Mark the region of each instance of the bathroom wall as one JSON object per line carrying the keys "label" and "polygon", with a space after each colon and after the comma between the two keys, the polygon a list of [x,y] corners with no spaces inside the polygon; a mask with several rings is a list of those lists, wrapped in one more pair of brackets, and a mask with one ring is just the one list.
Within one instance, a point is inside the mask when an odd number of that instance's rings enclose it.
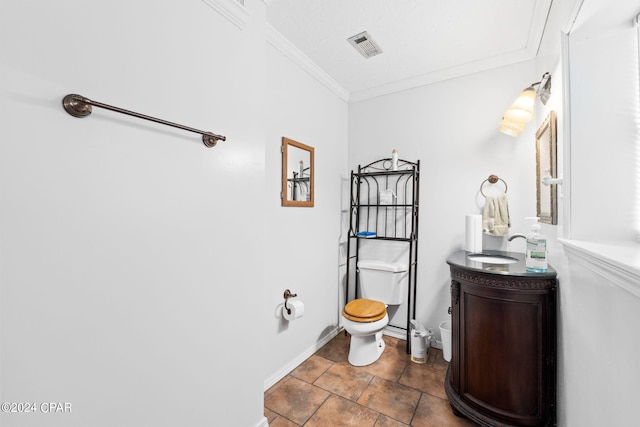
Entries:
{"label": "bathroom wall", "polygon": [[[418,288],[417,293],[417,319],[427,327],[437,329],[440,322],[449,318],[447,311],[450,304],[449,272],[446,260],[448,255],[464,246],[465,214],[481,214],[484,200],[479,191],[481,183],[492,174],[496,174],[508,183],[508,196],[513,233],[526,231],[524,217],[535,215],[535,149],[534,138],[535,126],[528,126],[517,140],[496,131],[503,111],[510,105],[521,90],[539,77],[533,60],[355,103],[349,104],[349,168],[385,157],[390,157],[392,149],[398,149],[400,159],[421,160]],[[503,238],[487,236],[484,243],[487,248],[507,248]],[[485,194],[504,190],[500,183],[495,185],[485,184]]]}
{"label": "bathroom wall", "polygon": [[[566,220],[564,237],[594,243],[606,243],[611,246],[595,258],[603,256],[618,261],[616,252],[630,260],[637,259],[640,249],[635,241],[638,229],[638,101],[638,50],[636,29],[632,25],[632,19],[640,10],[635,0],[624,0],[613,3],[603,0],[593,0],[584,3],[572,28],[568,43],[571,110],[571,155],[568,159],[570,184],[570,215]],[[640,376],[637,357],[640,351],[636,328],[640,321],[640,297],[620,287],[627,279],[637,283],[637,276],[616,268],[616,272],[595,273],[593,262],[578,261],[573,257],[567,258],[560,244],[550,260],[558,270],[560,279],[559,320],[560,324],[558,397],[559,403],[559,425],[570,426],[631,425],[636,418],[637,386]]]}
{"label": "bathroom wall", "polygon": [[[264,368],[265,388],[271,386],[337,333],[339,311],[338,276],[338,245],[340,236],[341,178],[347,169],[347,103],[309,74],[271,43],[267,43],[266,56],[267,60],[266,153],[266,184],[265,203],[262,211],[267,219],[264,232],[265,236],[263,307],[261,324],[257,325],[264,335],[268,354],[261,358]],[[315,207],[281,207],[281,140],[284,136],[314,147],[315,151]],[[291,289],[305,305],[305,315],[291,323],[281,317],[284,289]]]}
{"label": "bathroom wall", "polygon": [[572,139],[571,152],[571,173],[575,180],[573,187],[571,229],[572,238],[580,240],[594,240],[599,239],[617,241],[634,240],[638,233],[640,198],[637,187],[639,166],[638,147],[640,114],[638,72],[638,47],[637,32],[632,23],[632,19],[640,10],[637,2],[622,1],[611,11],[610,5],[600,1],[584,5],[570,37]]}
{"label": "bathroom wall", "polygon": [[[263,372],[260,362],[264,344],[252,315],[263,308],[265,217],[260,213],[265,203],[265,87],[264,2],[247,0],[248,21],[241,30],[203,1],[156,0],[95,2],[28,0],[3,0],[0,5],[0,115],[0,267],[1,305],[0,402],[71,403],[71,413],[0,413],[1,426],[142,426],[267,425],[263,415]],[[75,92],[106,103],[226,135],[228,140],[208,150],[197,135],[95,108],[90,118],[73,118],[61,108],[62,96]]]}

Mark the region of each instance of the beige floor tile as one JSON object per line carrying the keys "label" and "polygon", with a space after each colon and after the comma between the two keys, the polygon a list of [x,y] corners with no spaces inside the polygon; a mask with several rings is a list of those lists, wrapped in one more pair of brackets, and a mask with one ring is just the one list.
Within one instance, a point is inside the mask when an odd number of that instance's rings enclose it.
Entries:
{"label": "beige floor tile", "polygon": [[355,401],[360,397],[372,379],[373,375],[363,370],[344,363],[337,363],[333,365],[314,382],[314,385],[345,398],[350,400]]}
{"label": "beige floor tile", "polygon": [[277,389],[266,396],[264,405],[268,409],[302,426],[329,396],[328,392],[294,377],[288,376]]}
{"label": "beige floor tile", "polygon": [[350,336],[345,334],[344,332],[341,332],[314,354],[337,363],[347,363],[350,340]]}
{"label": "beige floor tile", "polygon": [[332,395],[318,410],[305,425],[305,427],[373,427],[378,416],[377,412],[335,395]]}
{"label": "beige floor tile", "polygon": [[312,383],[318,379],[326,370],[334,364],[334,362],[316,355],[313,355],[291,372],[291,375],[308,383]]}
{"label": "beige floor tile", "polygon": [[357,402],[372,409],[405,423],[410,423],[421,395],[419,391],[395,382],[375,377],[367,388]]}
{"label": "beige floor tile", "polygon": [[285,376],[285,377],[281,379],[276,383],[270,387],[266,392],[265,390],[265,397],[269,394],[273,392],[279,388],[282,384],[288,380],[288,376]]}
{"label": "beige floor tile", "polygon": [[427,364],[422,364],[410,363],[402,374],[398,382],[404,385],[441,398],[446,400],[446,396],[444,388],[445,377],[446,371],[437,370]]}
{"label": "beige floor tile", "polygon": [[293,422],[283,417],[279,416],[278,417],[273,420],[274,421],[269,421],[269,427],[300,427],[300,425]]}
{"label": "beige floor tile", "polygon": [[379,359],[375,362],[373,364],[362,367],[363,369],[372,374],[391,381],[397,381],[400,377],[406,366],[410,361],[410,355],[406,354],[404,348],[398,348],[398,341],[404,342],[396,338],[384,336],[386,347]]}
{"label": "beige floor tile", "polygon": [[378,418],[374,427],[409,427],[409,425],[401,422],[385,415],[384,414],[380,414]]}
{"label": "beige floor tile", "polygon": [[267,419],[269,423],[279,415],[272,411],[267,408],[264,408],[264,415]]}
{"label": "beige floor tile", "polygon": [[446,371],[450,363],[444,360],[442,350],[434,348],[431,348],[430,351],[428,362],[427,364],[433,367],[434,369],[446,372]]}
{"label": "beige floor tile", "polygon": [[410,355],[406,353],[406,341],[385,335],[386,348],[380,358],[372,364],[364,367],[352,367],[347,361],[350,342],[350,336],[340,333],[292,372],[265,392],[265,414],[271,427],[332,427],[351,426],[374,427],[424,427],[475,426],[471,420],[454,416],[444,391],[444,380],[449,363],[444,360],[440,349],[430,348],[427,364],[416,364],[410,361]]}
{"label": "beige floor tile", "polygon": [[453,413],[448,400],[433,396],[423,392],[411,424],[413,427],[440,427],[444,426],[451,427],[472,427],[477,425],[466,418],[458,417]]}

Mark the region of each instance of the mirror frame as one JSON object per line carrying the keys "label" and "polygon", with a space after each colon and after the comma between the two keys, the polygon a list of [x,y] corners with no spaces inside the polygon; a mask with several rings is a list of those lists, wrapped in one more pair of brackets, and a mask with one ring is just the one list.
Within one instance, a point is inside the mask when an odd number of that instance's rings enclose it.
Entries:
{"label": "mirror frame", "polygon": [[[282,145],[281,149],[282,155],[282,181],[281,196],[282,206],[297,207],[313,207],[315,194],[314,187],[314,173],[315,169],[314,162],[314,148],[304,144],[282,136]],[[309,186],[310,196],[308,201],[288,200],[287,196],[288,192],[288,185],[289,181],[287,168],[289,153],[289,147],[294,147],[309,152],[310,156],[309,177]]]}
{"label": "mirror frame", "polygon": [[548,115],[536,133],[536,200],[537,214],[540,222],[555,225],[557,224],[557,184],[545,185],[542,182],[543,177],[548,176],[553,178],[557,178],[557,150],[556,115],[554,111],[550,111]]}

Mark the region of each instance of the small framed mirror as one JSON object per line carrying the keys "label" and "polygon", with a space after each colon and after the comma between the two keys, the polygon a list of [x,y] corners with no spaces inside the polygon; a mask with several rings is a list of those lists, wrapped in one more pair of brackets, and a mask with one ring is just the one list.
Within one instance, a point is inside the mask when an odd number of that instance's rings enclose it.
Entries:
{"label": "small framed mirror", "polygon": [[557,224],[557,184],[545,185],[541,181],[546,177],[557,178],[556,115],[554,111],[550,111],[548,115],[536,133],[536,182],[537,204],[537,214],[540,222],[554,225]]}
{"label": "small framed mirror", "polygon": [[282,188],[281,192],[282,206],[314,207],[314,148],[304,144],[285,137],[282,137]]}

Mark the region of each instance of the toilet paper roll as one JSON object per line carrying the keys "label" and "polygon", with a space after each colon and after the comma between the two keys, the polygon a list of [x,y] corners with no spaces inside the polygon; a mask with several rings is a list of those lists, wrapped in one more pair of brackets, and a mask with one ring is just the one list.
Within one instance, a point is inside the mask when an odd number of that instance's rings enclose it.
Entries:
{"label": "toilet paper roll", "polygon": [[482,252],[482,215],[466,215],[465,230],[465,250],[474,253],[478,253]]}
{"label": "toilet paper roll", "polygon": [[304,305],[302,301],[298,300],[288,300],[286,305],[290,310],[290,314],[287,309],[283,305],[283,317],[289,321],[292,321],[299,318],[303,316],[304,312]]}

